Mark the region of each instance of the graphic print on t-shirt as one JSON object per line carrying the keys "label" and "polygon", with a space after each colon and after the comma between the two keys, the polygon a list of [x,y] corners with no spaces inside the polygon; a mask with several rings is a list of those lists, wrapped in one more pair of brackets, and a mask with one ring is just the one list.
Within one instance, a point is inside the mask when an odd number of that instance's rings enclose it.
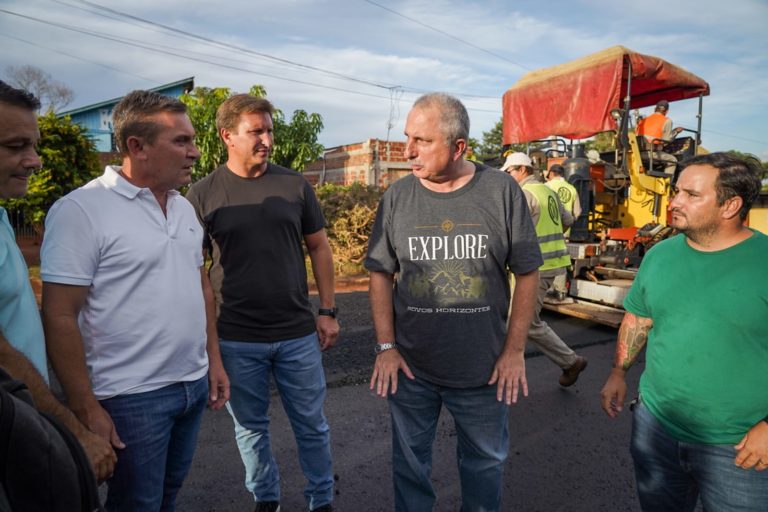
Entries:
{"label": "graphic print on t-shirt", "polygon": [[451,219],[445,219],[438,225],[418,225],[412,230],[419,234],[407,236],[407,247],[409,260],[419,266],[420,272],[409,275],[405,283],[412,298],[432,298],[442,304],[469,298],[485,298],[487,291],[487,284],[483,275],[473,276],[472,260],[482,260],[488,258],[488,235],[484,233],[471,233],[472,228],[478,229],[479,224],[456,223]]}

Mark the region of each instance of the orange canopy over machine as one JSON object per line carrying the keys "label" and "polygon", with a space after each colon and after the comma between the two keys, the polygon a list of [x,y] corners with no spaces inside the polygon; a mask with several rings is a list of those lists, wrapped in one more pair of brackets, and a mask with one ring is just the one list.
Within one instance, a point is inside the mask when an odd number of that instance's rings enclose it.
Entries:
{"label": "orange canopy over machine", "polygon": [[554,135],[572,139],[586,138],[601,132],[616,129],[616,124],[611,114],[611,110],[623,108],[625,96],[630,98],[628,108],[639,108],[654,105],[660,100],[674,101],[709,95],[710,89],[707,82],[695,75],[658,57],[640,54],[621,46],[616,46],[568,63],[527,73],[503,95],[503,144],[528,142]]}

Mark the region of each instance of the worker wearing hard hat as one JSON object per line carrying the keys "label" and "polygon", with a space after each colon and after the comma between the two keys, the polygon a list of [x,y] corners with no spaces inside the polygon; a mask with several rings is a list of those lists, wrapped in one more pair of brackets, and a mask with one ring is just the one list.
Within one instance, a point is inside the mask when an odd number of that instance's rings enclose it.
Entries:
{"label": "worker wearing hard hat", "polygon": [[637,135],[644,135],[649,142],[670,141],[674,135],[680,133],[683,129],[679,127],[673,128],[672,120],[666,115],[669,110],[669,102],[665,100],[661,100],[656,104],[654,113],[647,117],[640,120],[637,126]]}
{"label": "worker wearing hard hat", "polygon": [[587,366],[587,359],[578,355],[564,343],[562,339],[539,317],[547,291],[551,287],[556,276],[565,273],[571,262],[565,242],[563,230],[573,224],[573,216],[565,208],[555,192],[544,184],[535,176],[532,162],[529,156],[523,153],[516,152],[509,155],[501,169],[511,175],[523,189],[535,228],[544,262],[539,269],[539,286],[536,307],[527,338],[534,342],[545,355],[556,364],[561,367],[563,372],[559,380],[560,385],[566,387],[575,384],[580,374]]}

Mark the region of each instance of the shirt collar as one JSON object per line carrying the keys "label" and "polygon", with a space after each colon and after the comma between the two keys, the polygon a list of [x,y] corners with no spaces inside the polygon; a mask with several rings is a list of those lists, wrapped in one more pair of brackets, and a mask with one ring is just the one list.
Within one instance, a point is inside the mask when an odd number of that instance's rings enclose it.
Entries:
{"label": "shirt collar", "polygon": [[[122,167],[114,165],[108,165],[100,179],[106,187],[129,199],[134,199],[144,190],[151,194],[151,190],[147,188],[136,187],[120,174]],[[166,192],[169,199],[173,196],[177,196],[181,193],[176,190],[170,190]]]}

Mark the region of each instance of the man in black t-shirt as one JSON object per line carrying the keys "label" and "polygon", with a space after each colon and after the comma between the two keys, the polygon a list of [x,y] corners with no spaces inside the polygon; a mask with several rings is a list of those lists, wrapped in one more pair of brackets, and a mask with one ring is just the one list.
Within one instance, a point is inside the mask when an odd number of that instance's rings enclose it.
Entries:
{"label": "man in black t-shirt", "polygon": [[[307,480],[305,493],[310,511],[331,510],[333,483],[329,429],[323,410],[325,383],[321,352],[335,345],[339,330],[334,301],[334,282],[332,252],[324,230],[325,221],[313,189],[300,173],[268,162],[273,145],[272,105],[264,99],[240,93],[226,100],[217,111],[217,127],[229,153],[227,162],[191,188],[188,195],[206,232],[206,248],[213,259],[210,274],[218,305],[218,331],[223,362],[231,383],[231,397],[227,407],[234,420],[237,443],[246,468],[246,487],[254,496],[257,511],[279,511],[279,473],[269,444],[269,418],[270,374],[274,379],[295,434],[301,466]],[[316,319],[309,300],[303,246],[307,248],[319,294],[320,308]]]}

